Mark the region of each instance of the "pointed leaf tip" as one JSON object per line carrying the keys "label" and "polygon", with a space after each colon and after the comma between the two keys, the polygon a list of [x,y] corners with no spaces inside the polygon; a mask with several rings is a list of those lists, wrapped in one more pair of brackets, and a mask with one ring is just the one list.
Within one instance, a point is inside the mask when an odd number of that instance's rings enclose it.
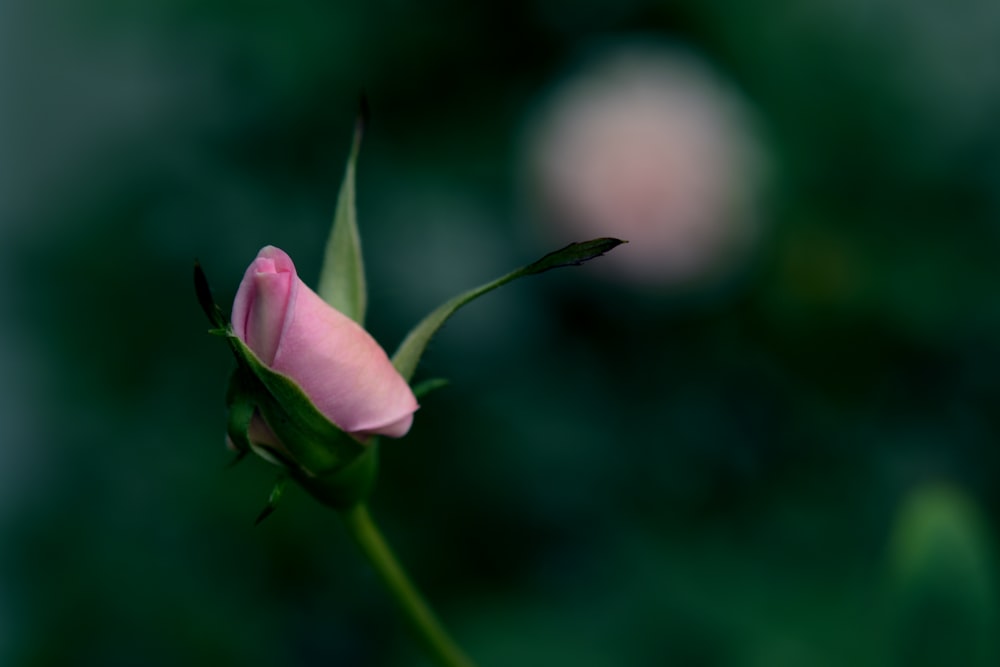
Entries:
{"label": "pointed leaf tip", "polygon": [[267,503],[255,519],[254,525],[256,526],[273,513],[284,492],[287,482],[287,478],[281,477],[275,484],[269,496]]}
{"label": "pointed leaf tip", "polygon": [[226,325],[226,321],[219,306],[214,301],[207,278],[197,258],[194,264],[194,282],[196,294],[200,305],[202,309],[215,328],[224,328]]}
{"label": "pointed leaf tip", "polygon": [[366,93],[362,90],[359,99],[359,103],[356,124],[356,130],[355,141],[359,141],[369,125],[371,117],[371,111],[369,101]]}
{"label": "pointed leaf tip", "polygon": [[231,461],[226,466],[227,469],[235,467],[239,463],[244,460],[249,450],[238,450]]}
{"label": "pointed leaf tip", "polygon": [[431,378],[418,383],[411,388],[415,398],[421,399],[431,392],[451,384],[446,378]]}
{"label": "pointed leaf tip", "polygon": [[364,103],[355,131],[353,147],[348,158],[338,198],[332,227],[327,243],[317,291],[320,297],[331,306],[363,326],[367,300],[367,295],[357,218],[355,183],[355,173],[364,122]]}
{"label": "pointed leaf tip", "polygon": [[618,246],[628,242],[620,239],[608,237],[603,237],[583,242],[575,242],[548,254],[524,268],[524,275],[538,274],[552,269],[570,266],[578,266],[590,260],[601,256]]}
{"label": "pointed leaf tip", "polygon": [[275,511],[275,507],[271,505],[266,505],[257,516],[254,522],[254,527],[258,526]]}

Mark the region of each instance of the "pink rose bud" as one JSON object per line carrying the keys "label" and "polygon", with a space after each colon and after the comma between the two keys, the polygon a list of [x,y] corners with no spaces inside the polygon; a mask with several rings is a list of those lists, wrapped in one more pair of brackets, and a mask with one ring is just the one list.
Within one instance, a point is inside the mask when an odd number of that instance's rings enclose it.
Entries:
{"label": "pink rose bud", "polygon": [[234,333],[271,369],[294,380],[322,414],[342,430],[359,439],[372,435],[404,436],[410,428],[418,404],[408,384],[396,370],[385,352],[363,327],[327,304],[298,278],[293,262],[285,252],[273,246],[263,247],[244,275],[233,304],[232,323]]}

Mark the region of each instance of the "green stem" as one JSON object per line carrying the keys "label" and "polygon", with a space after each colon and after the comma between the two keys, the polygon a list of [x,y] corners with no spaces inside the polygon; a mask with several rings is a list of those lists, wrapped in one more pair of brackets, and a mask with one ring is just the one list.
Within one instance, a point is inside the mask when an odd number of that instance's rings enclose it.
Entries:
{"label": "green stem", "polygon": [[451,638],[410,580],[395,557],[372,519],[365,503],[361,503],[341,512],[350,533],[396,600],[404,614],[430,653],[443,667],[475,667],[473,662],[468,658]]}

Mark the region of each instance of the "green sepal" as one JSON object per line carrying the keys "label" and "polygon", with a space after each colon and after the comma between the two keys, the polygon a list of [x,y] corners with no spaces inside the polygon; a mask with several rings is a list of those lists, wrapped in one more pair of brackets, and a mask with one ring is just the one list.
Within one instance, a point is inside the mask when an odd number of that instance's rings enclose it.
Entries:
{"label": "green sepal", "polygon": [[434,391],[450,384],[450,381],[444,378],[431,378],[422,381],[413,386],[411,390],[415,398],[419,400]]}
{"label": "green sepal", "polygon": [[250,393],[248,385],[253,386],[252,378],[248,378],[244,370],[238,367],[231,377],[226,396],[226,404],[228,409],[227,422],[227,434],[238,455],[237,461],[251,450],[248,434],[249,425],[254,413],[255,405],[249,397]]}
{"label": "green sepal", "polygon": [[226,467],[229,468],[235,467],[239,463],[244,460],[249,452],[249,450],[238,450],[231,461]]}
{"label": "green sepal", "polygon": [[244,374],[242,385],[248,401],[252,402],[293,460],[309,474],[315,476],[335,470],[363,453],[367,447],[349,436],[326,418],[292,379],[267,367],[256,356],[238,337],[231,333],[227,339]]}
{"label": "green sepal", "polygon": [[615,238],[605,237],[583,242],[574,242],[560,249],[547,254],[535,262],[518,271],[520,275],[535,275],[552,269],[571,266],[579,266],[590,260],[603,255],[618,246],[628,242]]}
{"label": "green sepal", "polygon": [[205,274],[199,262],[195,259],[194,270],[194,280],[196,295],[202,309],[214,327],[210,332],[215,333],[220,331],[224,331],[228,323],[221,309],[215,302]]}
{"label": "green sepal", "polygon": [[626,241],[613,238],[598,238],[586,242],[572,243],[533,262],[493,281],[463,293],[447,301],[429,314],[415,327],[408,334],[392,357],[392,361],[396,369],[406,380],[410,381],[431,338],[450,317],[461,307],[475,299],[520,277],[542,273],[552,269],[569,266],[578,266],[589,260],[601,256]]}
{"label": "green sepal", "polygon": [[315,498],[327,506],[340,510],[347,509],[368,499],[374,488],[378,470],[378,447],[377,438],[373,438],[366,446],[365,451],[350,462],[336,470],[316,477],[297,474],[293,471],[296,481]]}
{"label": "green sepal", "polygon": [[297,482],[320,502],[335,508],[349,507],[366,499],[372,490],[377,467],[377,451],[373,442],[361,443],[342,431],[322,414],[293,380],[266,367],[234,334],[228,338],[240,365],[234,375],[243,375],[237,383],[242,393],[238,405],[251,404],[279,440],[282,449],[251,442],[244,431],[244,439],[254,451],[264,458],[283,466]]}
{"label": "green sepal", "polygon": [[283,495],[288,479],[287,477],[280,477],[276,482],[270,494],[267,502],[265,506],[258,515],[255,520],[254,525],[259,525],[265,519],[273,513],[276,508],[278,503]]}
{"label": "green sepal", "polygon": [[342,182],[331,232],[327,244],[316,294],[331,306],[363,326],[367,302],[366,283],[357,222],[355,177],[357,161],[367,116],[367,105],[363,97],[356,125],[352,145]]}

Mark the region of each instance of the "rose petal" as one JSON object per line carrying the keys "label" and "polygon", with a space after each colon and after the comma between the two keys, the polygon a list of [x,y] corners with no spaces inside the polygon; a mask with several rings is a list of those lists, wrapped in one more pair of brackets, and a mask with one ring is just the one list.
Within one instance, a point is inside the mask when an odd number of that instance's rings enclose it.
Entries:
{"label": "rose petal", "polygon": [[272,365],[275,370],[291,377],[305,390],[320,411],[348,433],[383,434],[399,437],[407,431],[409,425],[401,429],[397,424],[417,409],[417,403],[408,385],[398,373],[382,348],[360,325],[327,305],[310,289],[299,281],[297,294]]}
{"label": "rose petal", "polygon": [[262,249],[245,274],[233,305],[233,328],[235,333],[268,366],[294,380],[327,418],[343,430],[360,438],[377,433],[399,438],[409,430],[417,403],[407,383],[398,373],[382,348],[360,325],[331,307],[298,278],[291,258],[277,247],[269,246]]}

